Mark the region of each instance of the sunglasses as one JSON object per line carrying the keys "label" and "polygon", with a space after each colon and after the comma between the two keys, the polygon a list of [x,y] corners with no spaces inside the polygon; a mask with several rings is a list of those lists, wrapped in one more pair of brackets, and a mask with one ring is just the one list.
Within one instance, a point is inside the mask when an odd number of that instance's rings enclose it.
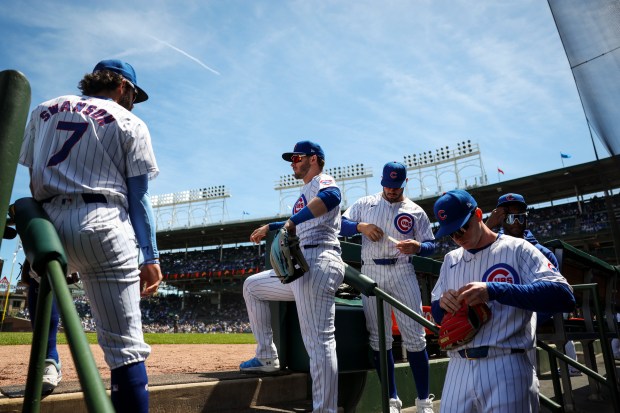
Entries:
{"label": "sunglasses", "polygon": [[129,84],[133,91],[133,98],[132,103],[134,103],[137,98],[138,94],[138,90],[137,89],[133,83],[126,79],[124,79],[127,84]]}
{"label": "sunglasses", "polygon": [[452,239],[457,239],[463,237],[468,229],[472,218],[476,210],[475,208],[470,214],[469,218],[466,222],[461,228],[454,232],[449,235]]}
{"label": "sunglasses", "polygon": [[301,154],[295,154],[290,156],[292,157],[290,158],[292,163],[298,163],[302,161],[304,157],[306,157],[309,155]]}
{"label": "sunglasses", "polygon": [[511,225],[517,222],[522,225],[524,224],[528,214],[527,213],[511,214],[507,214],[505,220],[506,224]]}

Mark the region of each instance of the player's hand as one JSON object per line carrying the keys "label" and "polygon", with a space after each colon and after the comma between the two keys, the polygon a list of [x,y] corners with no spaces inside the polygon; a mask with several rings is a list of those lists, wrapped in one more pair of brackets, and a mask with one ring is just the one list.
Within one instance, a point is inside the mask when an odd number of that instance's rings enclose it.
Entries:
{"label": "player's hand", "polygon": [[406,255],[410,255],[417,254],[420,250],[421,244],[415,240],[410,239],[408,240],[402,240],[398,242],[395,246],[397,250]]}
{"label": "player's hand", "polygon": [[250,241],[259,244],[262,239],[268,234],[269,230],[269,225],[267,224],[260,227],[253,231],[250,237]]}
{"label": "player's hand", "polygon": [[471,282],[460,288],[458,291],[459,300],[464,301],[470,306],[482,303],[487,303],[489,300],[489,296],[486,282]]}
{"label": "player's hand", "polygon": [[140,284],[141,296],[148,296],[156,293],[161,282],[163,278],[159,264],[145,264],[140,267]]}
{"label": "player's hand", "polygon": [[501,225],[505,218],[506,213],[506,209],[503,207],[498,207],[500,208],[495,208],[491,213],[487,219],[485,223],[488,228],[492,229],[497,227]]}
{"label": "player's hand", "polygon": [[382,238],[384,234],[381,228],[373,224],[366,223],[360,222],[357,227],[358,231],[374,242],[378,241]]}
{"label": "player's hand", "polygon": [[289,219],[285,222],[284,229],[286,229],[288,233],[293,234],[291,235],[296,235],[296,226],[294,222]]}
{"label": "player's hand", "polygon": [[461,306],[461,302],[459,299],[458,291],[454,290],[449,290],[442,293],[439,301],[440,307],[444,309],[447,312],[454,313],[459,310]]}

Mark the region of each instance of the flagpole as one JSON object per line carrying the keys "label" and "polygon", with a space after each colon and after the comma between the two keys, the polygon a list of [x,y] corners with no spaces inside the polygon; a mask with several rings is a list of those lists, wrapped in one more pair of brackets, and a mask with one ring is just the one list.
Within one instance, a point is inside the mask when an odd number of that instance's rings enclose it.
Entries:
{"label": "flagpole", "polygon": [[561,157],[562,167],[564,167],[564,160],[563,162],[564,156],[563,158],[562,154],[561,152]]}

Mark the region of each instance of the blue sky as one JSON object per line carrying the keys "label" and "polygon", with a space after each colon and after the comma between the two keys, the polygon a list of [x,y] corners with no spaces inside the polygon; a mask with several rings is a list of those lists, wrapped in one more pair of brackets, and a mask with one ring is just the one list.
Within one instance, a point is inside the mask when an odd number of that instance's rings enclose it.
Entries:
{"label": "blue sky", "polygon": [[[225,184],[233,195],[226,204],[230,219],[240,219],[244,210],[253,218],[275,215],[281,206],[273,184],[291,168],[279,157],[299,140],[312,139],[324,146],[328,167],[363,163],[373,168],[378,191],[381,167],[386,162],[469,139],[479,144],[489,182],[498,181],[497,168],[504,170],[503,181],[562,167],[560,152],[573,155],[564,165],[593,161],[594,152],[570,69],[547,2],[538,0],[432,1],[428,0],[286,1],[265,0],[56,2],[26,1],[4,3],[0,21],[0,62],[3,69],[18,69],[26,75],[32,86],[32,105],[59,95],[77,93],[77,83],[100,59],[120,58],[135,66],[139,84],[151,97],[133,110],[150,128],[161,173],[151,184],[152,195]],[[12,199],[28,196],[26,169],[19,166]],[[3,274],[8,274],[16,244],[4,241],[0,256],[7,260]],[[607,154],[597,142],[600,157]]]}

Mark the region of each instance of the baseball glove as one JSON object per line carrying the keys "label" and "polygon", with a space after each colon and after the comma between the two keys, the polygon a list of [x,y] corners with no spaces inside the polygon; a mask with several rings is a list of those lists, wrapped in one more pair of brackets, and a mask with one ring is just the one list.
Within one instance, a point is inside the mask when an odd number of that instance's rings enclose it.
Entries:
{"label": "baseball glove", "polygon": [[282,227],[276,234],[272,243],[270,253],[270,262],[277,276],[283,284],[289,283],[304,275],[310,269],[304,257],[299,244],[299,238],[295,235],[290,233]]}
{"label": "baseball glove", "polygon": [[450,350],[454,348],[465,344],[471,341],[482,326],[491,318],[492,314],[490,309],[487,304],[483,303],[470,306],[463,302],[461,308],[453,314],[448,312],[444,317],[441,324],[439,332],[439,345],[444,350]]}

